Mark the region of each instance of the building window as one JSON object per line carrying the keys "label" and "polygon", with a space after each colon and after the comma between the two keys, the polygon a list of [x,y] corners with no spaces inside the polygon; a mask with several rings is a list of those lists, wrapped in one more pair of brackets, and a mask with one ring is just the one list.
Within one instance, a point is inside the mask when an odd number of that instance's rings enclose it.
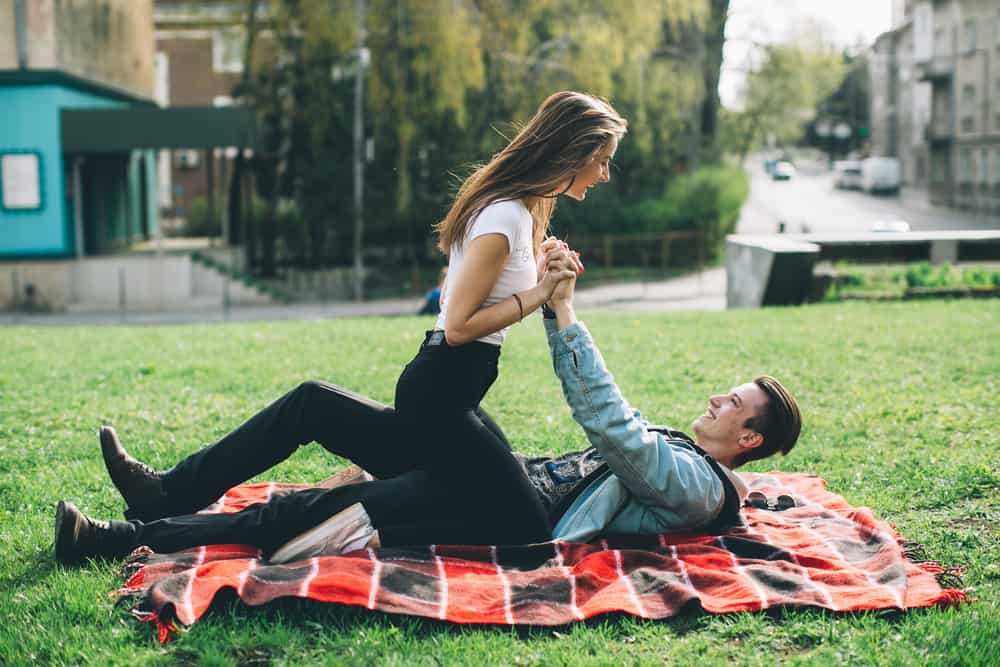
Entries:
{"label": "building window", "polygon": [[6,211],[36,211],[43,209],[43,186],[41,178],[41,154],[37,152],[13,151],[0,155],[0,205]]}
{"label": "building window", "polygon": [[224,28],[213,33],[212,49],[213,59],[213,70],[218,73],[240,73],[243,69],[243,61],[245,46],[244,31],[240,28]]}
{"label": "building window", "polygon": [[965,22],[965,51],[974,51],[976,48],[976,22],[974,19],[970,19]]}
{"label": "building window", "polygon": [[943,183],[945,180],[945,165],[944,160],[947,156],[935,155],[931,154],[931,181],[934,183]]}
{"label": "building window", "polygon": [[[965,84],[962,89],[960,106],[963,115],[974,115],[976,112],[976,87],[971,84]],[[962,120],[963,131],[967,131],[965,128],[965,119]]]}
{"label": "building window", "polygon": [[964,133],[971,133],[975,131],[975,120],[973,116],[964,116],[961,121],[961,131]]}
{"label": "building window", "polygon": [[972,155],[971,150],[967,148],[962,148],[960,154],[960,182],[964,183],[968,183],[972,181],[973,168],[972,163]]}
{"label": "building window", "polygon": [[175,166],[184,169],[194,169],[198,167],[200,163],[200,154],[198,150],[194,149],[183,149],[173,151]]}
{"label": "building window", "polygon": [[164,52],[158,52],[155,54],[154,69],[154,74],[155,78],[154,87],[154,98],[160,106],[169,106],[169,56]]}
{"label": "building window", "polygon": [[984,147],[980,149],[979,179],[980,183],[986,185],[989,181],[989,168],[988,149]]}
{"label": "building window", "polygon": [[994,151],[994,175],[993,181],[995,185],[1000,185],[1000,148],[996,148]]}

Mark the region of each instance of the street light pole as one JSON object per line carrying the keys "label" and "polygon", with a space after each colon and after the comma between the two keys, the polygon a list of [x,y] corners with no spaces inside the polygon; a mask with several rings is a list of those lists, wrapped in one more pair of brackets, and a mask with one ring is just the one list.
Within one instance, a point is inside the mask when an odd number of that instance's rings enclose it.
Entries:
{"label": "street light pole", "polygon": [[353,241],[353,289],[355,301],[363,300],[363,207],[365,150],[363,113],[364,105],[364,74],[369,55],[366,47],[365,12],[365,0],[356,0],[357,57],[355,80],[353,142],[354,172],[354,203],[355,215]]}

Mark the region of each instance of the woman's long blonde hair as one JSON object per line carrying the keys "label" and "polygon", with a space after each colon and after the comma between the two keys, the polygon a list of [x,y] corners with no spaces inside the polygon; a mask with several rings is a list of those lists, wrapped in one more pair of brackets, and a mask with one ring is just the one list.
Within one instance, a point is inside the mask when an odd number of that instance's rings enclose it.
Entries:
{"label": "woman's long blonde hair", "polygon": [[494,155],[488,163],[480,166],[464,181],[447,215],[436,226],[439,236],[439,248],[446,256],[454,245],[461,246],[469,223],[486,206],[497,201],[529,198],[534,205],[529,207],[533,220],[533,241],[536,252],[545,235],[556,200],[555,193],[568,179],[572,185],[572,178],[614,137],[619,139],[627,132],[627,123],[605,99],[577,92],[563,91],[550,95],[530,120],[504,149]]}

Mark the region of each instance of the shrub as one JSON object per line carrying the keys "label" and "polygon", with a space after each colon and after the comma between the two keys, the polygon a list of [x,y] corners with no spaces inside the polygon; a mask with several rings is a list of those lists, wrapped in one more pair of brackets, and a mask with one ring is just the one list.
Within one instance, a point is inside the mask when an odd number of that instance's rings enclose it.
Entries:
{"label": "shrub", "polygon": [[724,237],[735,230],[741,208],[749,192],[749,181],[744,171],[736,167],[718,165],[702,168],[690,174],[681,175],[672,181],[662,197],[642,200],[626,209],[629,230],[647,233],[655,233],[673,230],[700,230],[705,234],[706,246],[710,255],[715,255],[720,249]]}
{"label": "shrub", "polygon": [[209,207],[205,196],[192,199],[181,235],[197,237],[215,237],[221,235],[221,227],[223,212],[223,197],[218,197],[215,208],[214,222],[209,220]]}
{"label": "shrub", "polygon": [[1000,287],[1000,270],[983,266],[968,266],[960,268],[948,263],[933,265],[926,261],[903,265],[860,265],[843,262],[837,263],[834,268],[835,278],[834,283],[824,297],[829,300],[835,300],[844,296],[893,296],[902,297],[909,288],[922,290],[939,288],[949,290],[966,288],[983,290]]}

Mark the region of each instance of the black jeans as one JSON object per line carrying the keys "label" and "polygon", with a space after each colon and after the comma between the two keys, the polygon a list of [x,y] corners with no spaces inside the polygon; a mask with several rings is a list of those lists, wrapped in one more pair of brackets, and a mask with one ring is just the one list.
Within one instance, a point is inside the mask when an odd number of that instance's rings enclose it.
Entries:
{"label": "black jeans", "polygon": [[[168,508],[172,516],[145,524],[133,521],[135,545],[145,544],[162,553],[205,544],[240,543],[258,546],[268,553],[288,540],[356,502],[362,502],[386,546],[426,543],[487,543],[496,541],[488,523],[477,517],[481,496],[455,497],[453,487],[439,478],[440,472],[426,465],[423,453],[393,409],[370,399],[325,382],[309,381],[298,386],[214,444],[189,456],[163,476]],[[270,500],[231,514],[193,514],[233,487],[287,459],[299,446],[316,440],[327,450],[349,459],[381,479],[337,489],[310,489],[278,494]],[[481,409],[475,415],[484,428],[509,452],[509,447],[498,425]]]}
{"label": "black jeans", "polygon": [[475,505],[475,518],[466,528],[469,543],[519,544],[545,541],[551,538],[551,527],[543,503],[515,458],[503,434],[484,418],[479,404],[498,375],[499,347],[479,342],[453,347],[443,341],[437,345],[428,345],[433,332],[429,332],[417,355],[405,368],[397,383],[395,398],[396,413],[401,423],[416,441],[422,458],[448,487],[451,496]]}

